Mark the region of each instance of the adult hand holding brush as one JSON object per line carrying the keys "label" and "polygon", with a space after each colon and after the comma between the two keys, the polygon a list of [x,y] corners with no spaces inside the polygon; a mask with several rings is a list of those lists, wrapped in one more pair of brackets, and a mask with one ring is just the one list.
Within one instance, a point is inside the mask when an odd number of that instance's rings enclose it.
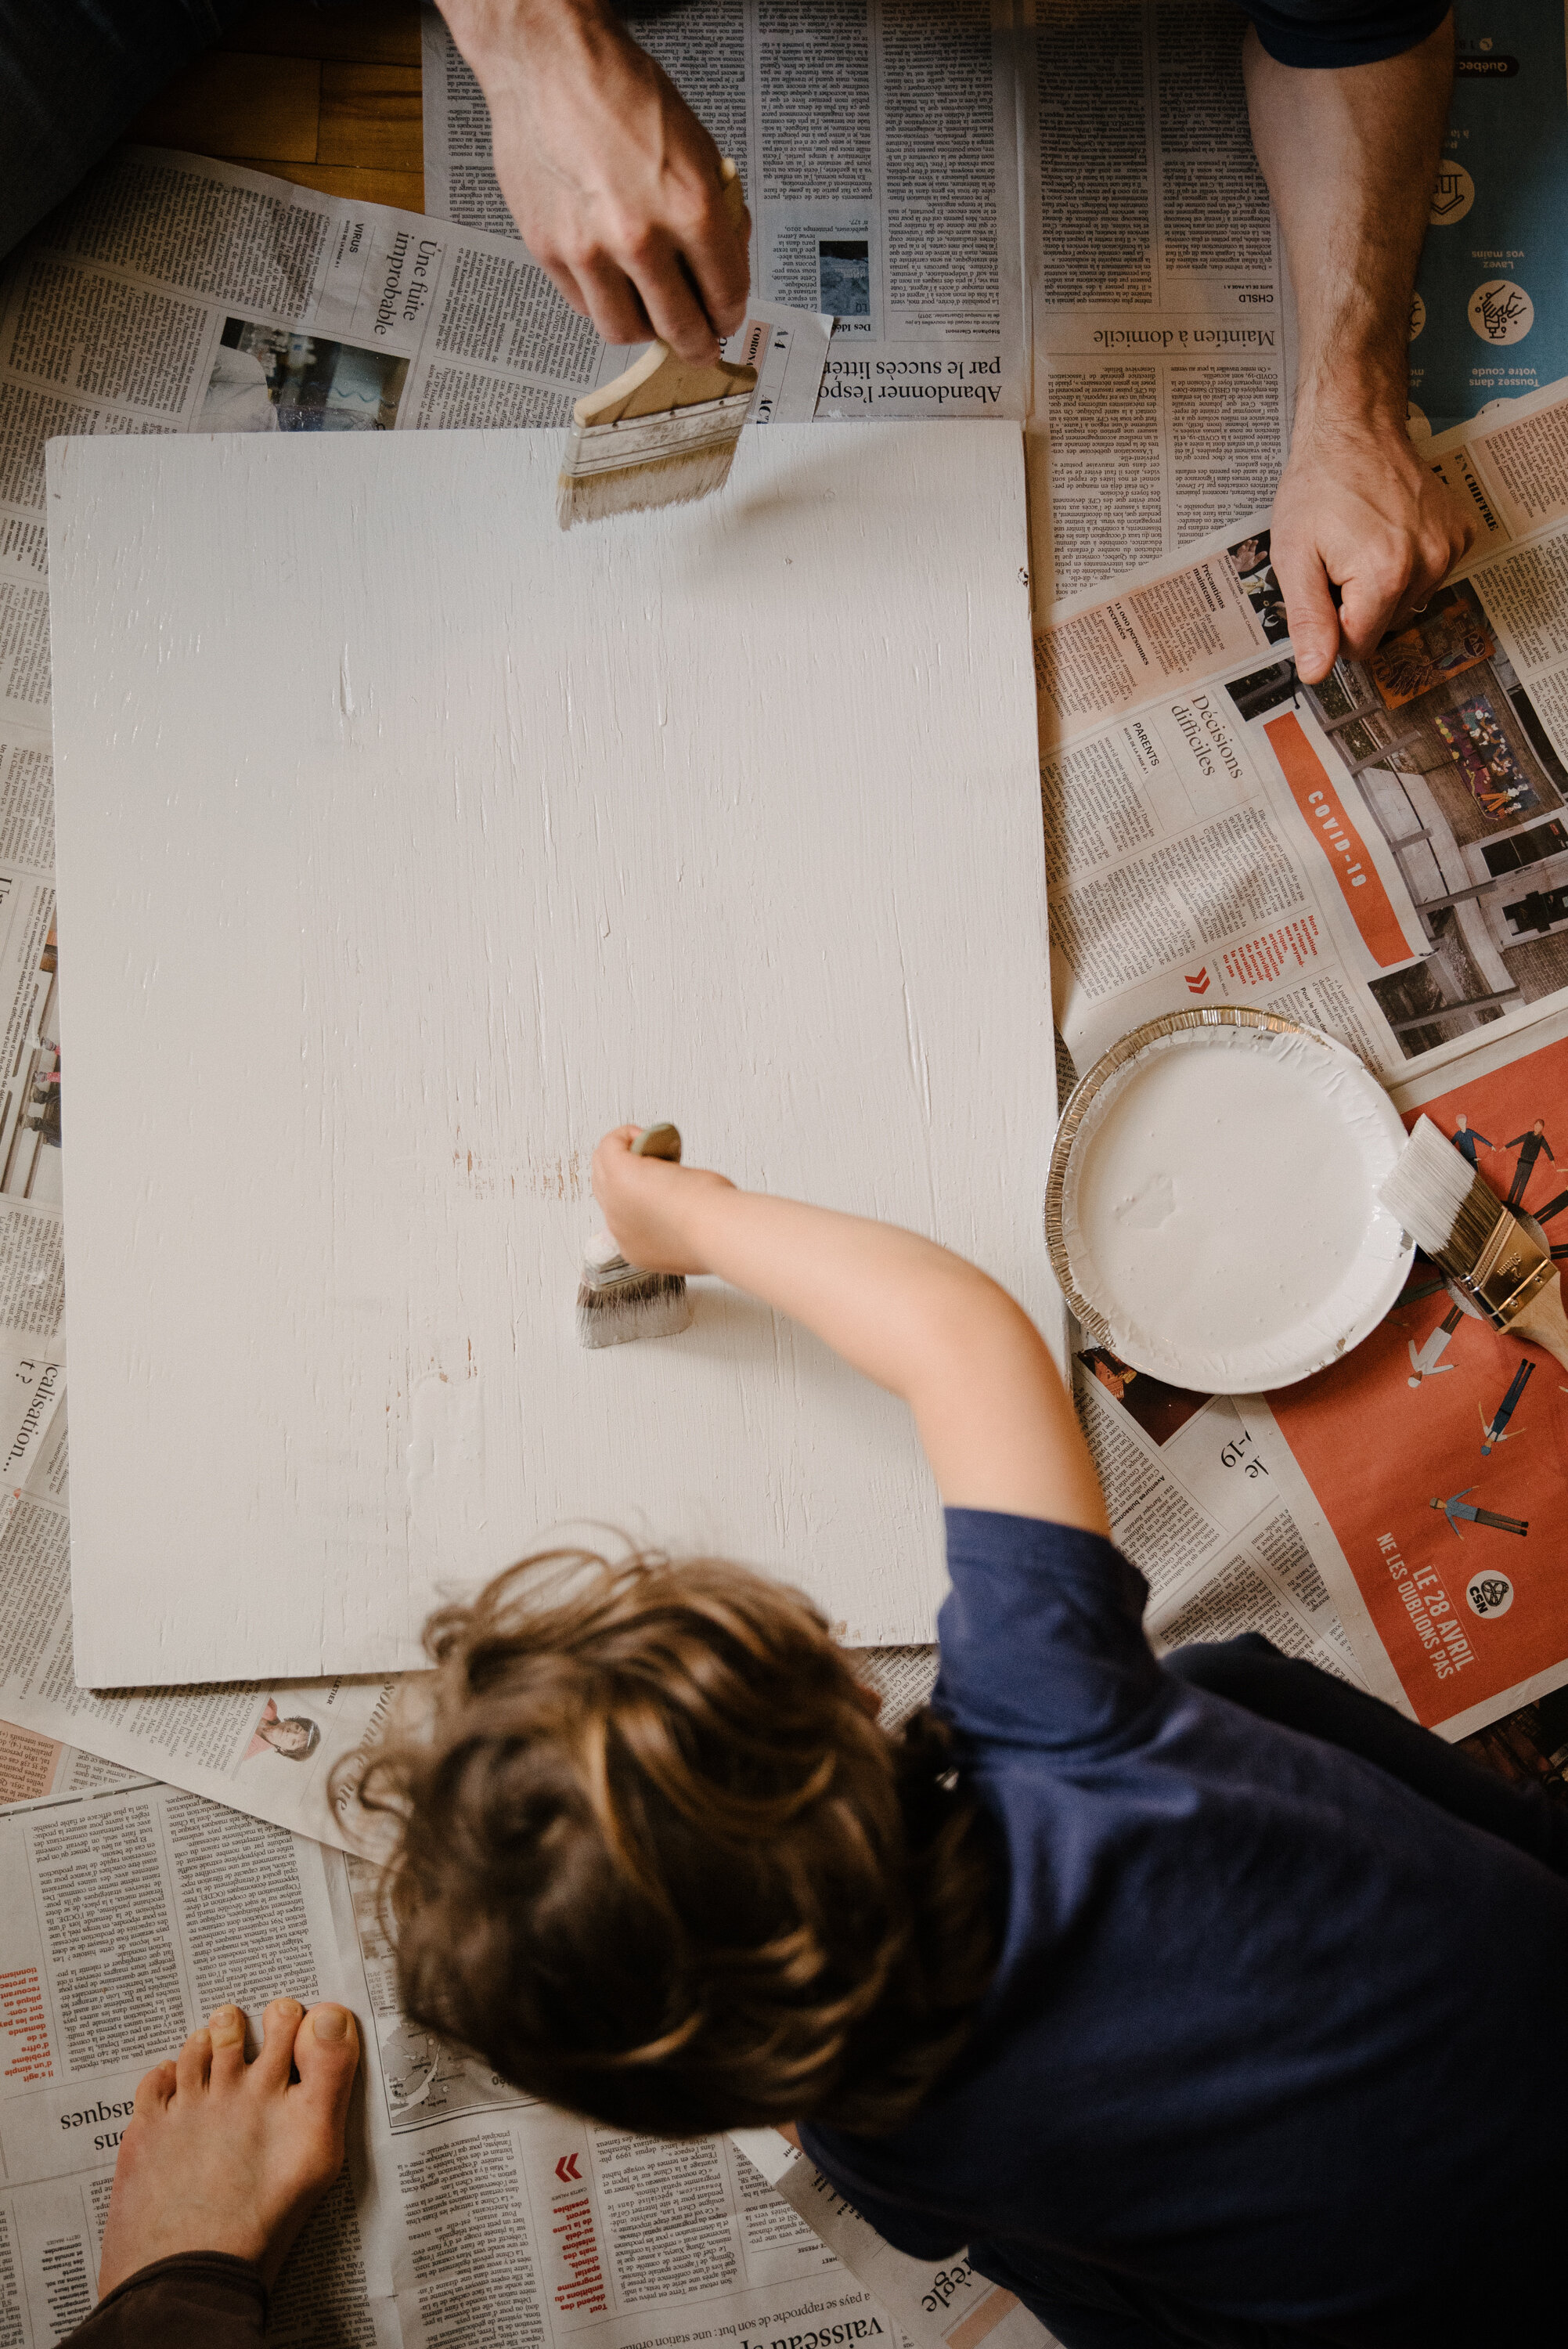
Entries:
{"label": "adult hand holding brush", "polygon": [[606,0],[441,0],[452,35],[484,90],[492,117],[495,173],[526,245],[569,304],[612,345],[631,345],[655,336],[694,365],[711,364],[718,356],[718,337],[740,326],[749,289],[747,217],[736,223],[724,201],[718,149],[659,65],[636,44]]}

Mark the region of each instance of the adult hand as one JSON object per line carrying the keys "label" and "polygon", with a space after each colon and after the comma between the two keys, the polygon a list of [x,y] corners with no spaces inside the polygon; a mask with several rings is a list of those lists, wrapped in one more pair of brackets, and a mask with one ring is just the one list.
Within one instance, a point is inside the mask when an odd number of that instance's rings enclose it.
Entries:
{"label": "adult hand", "polygon": [[702,1215],[717,1193],[732,1193],[734,1186],[718,1174],[633,1153],[632,1144],[642,1129],[628,1123],[605,1133],[594,1151],[592,1171],[593,1191],[615,1242],[628,1262],[648,1271],[696,1274],[708,1268],[699,1243]]}
{"label": "adult hand", "polygon": [[[1299,427],[1274,506],[1271,543],[1272,565],[1284,595],[1299,676],[1313,684],[1327,674],[1341,647],[1357,658],[1366,657],[1388,629],[1407,624],[1471,545],[1475,526],[1397,423],[1337,425],[1316,420]],[[1337,610],[1330,592],[1331,585],[1342,592]]]}
{"label": "adult hand", "polygon": [[720,337],[742,324],[749,285],[748,217],[738,233],[724,205],[718,149],[658,65],[633,41],[603,0],[441,0],[454,37],[482,86],[490,109],[496,175],[526,245],[573,309],[591,318],[607,343],[624,346],[657,336],[694,364],[715,360]]}

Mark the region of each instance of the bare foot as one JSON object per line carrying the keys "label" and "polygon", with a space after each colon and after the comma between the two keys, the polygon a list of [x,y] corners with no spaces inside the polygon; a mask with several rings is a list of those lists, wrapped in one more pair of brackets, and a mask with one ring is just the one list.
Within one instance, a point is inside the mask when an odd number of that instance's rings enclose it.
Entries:
{"label": "bare foot", "polygon": [[[142,2078],[119,2152],[99,2269],[100,2297],[151,2262],[185,2251],[219,2251],[255,2262],[270,2288],[302,2224],[336,2177],[344,2160],[346,2114],[359,2053],[355,2020],[341,2006],[319,2004],[306,2016],[299,2002],[287,1998],[272,2001],[263,2013],[263,2044],[253,2063],[245,2062],[245,2017],[234,2005],[222,2007],[182,2045],[176,2062],[164,2062]],[[301,2076],[290,2085],[291,2064]]]}

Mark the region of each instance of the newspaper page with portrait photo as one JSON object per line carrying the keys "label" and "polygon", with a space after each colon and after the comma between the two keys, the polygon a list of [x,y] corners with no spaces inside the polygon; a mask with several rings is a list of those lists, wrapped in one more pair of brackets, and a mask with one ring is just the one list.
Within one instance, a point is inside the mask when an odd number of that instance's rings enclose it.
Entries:
{"label": "newspaper page with portrait photo", "polygon": [[[328,196],[243,168],[155,149],[117,148],[0,271],[0,853],[37,872],[53,864],[48,804],[49,684],[43,451],[50,437],[105,433],[320,432],[568,425],[574,398],[618,373],[625,361],[567,307],[515,243],[382,206]],[[828,345],[825,319],[759,300],[725,351],[758,367],[753,421],[802,420],[813,413]]]}

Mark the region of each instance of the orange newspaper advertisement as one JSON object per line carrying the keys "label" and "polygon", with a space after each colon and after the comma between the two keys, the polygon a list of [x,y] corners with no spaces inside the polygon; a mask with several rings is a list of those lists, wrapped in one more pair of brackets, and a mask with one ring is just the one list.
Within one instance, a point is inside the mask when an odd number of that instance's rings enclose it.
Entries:
{"label": "orange newspaper advertisement", "polygon": [[[1266,1398],[1274,1426],[1309,1494],[1307,1537],[1373,1686],[1449,1738],[1469,1734],[1568,1680],[1568,1368],[1463,1309],[1427,1258],[1418,1255],[1401,1299],[1380,1327],[1339,1365]],[[1559,1257],[1568,1261],[1568,1017],[1559,1014],[1491,1050],[1484,1046],[1393,1094],[1408,1127],[1423,1112],[1460,1147],[1499,1197],[1537,1221]]]}

